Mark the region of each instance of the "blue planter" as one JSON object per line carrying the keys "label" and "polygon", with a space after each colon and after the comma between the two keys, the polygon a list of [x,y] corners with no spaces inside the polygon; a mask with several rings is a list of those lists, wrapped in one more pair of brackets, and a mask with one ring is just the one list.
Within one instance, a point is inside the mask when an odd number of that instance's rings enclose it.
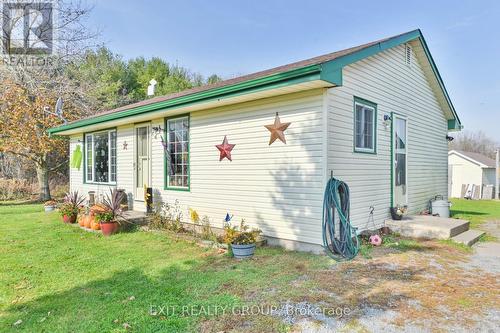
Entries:
{"label": "blue planter", "polygon": [[45,212],[49,212],[54,211],[56,207],[54,206],[44,206],[44,208]]}
{"label": "blue planter", "polygon": [[244,259],[252,257],[254,254],[256,246],[255,244],[249,244],[243,245],[231,244],[231,248],[233,253],[233,256],[238,259]]}

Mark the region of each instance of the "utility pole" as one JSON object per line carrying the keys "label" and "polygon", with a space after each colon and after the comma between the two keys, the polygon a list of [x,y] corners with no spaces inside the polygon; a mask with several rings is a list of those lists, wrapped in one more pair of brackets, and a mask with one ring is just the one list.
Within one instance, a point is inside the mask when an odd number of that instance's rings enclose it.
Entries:
{"label": "utility pole", "polygon": [[496,178],[495,195],[495,199],[498,200],[499,198],[499,193],[500,175],[500,149],[497,148],[496,153]]}

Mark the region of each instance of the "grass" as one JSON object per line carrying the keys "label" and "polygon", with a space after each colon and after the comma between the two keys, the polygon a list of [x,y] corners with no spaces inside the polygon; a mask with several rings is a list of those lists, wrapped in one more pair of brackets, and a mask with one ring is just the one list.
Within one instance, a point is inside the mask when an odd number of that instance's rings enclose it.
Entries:
{"label": "grass", "polygon": [[[492,200],[477,200],[455,199],[451,199],[452,205],[450,212],[452,217],[470,221],[470,228],[475,229],[481,229],[481,225],[490,220],[500,220],[500,201]],[[480,238],[480,242],[489,241],[497,241],[497,238],[487,232],[487,233]]]}
{"label": "grass", "polygon": [[488,220],[500,220],[500,201],[490,200],[477,200],[455,199],[451,199],[452,205],[450,213],[451,213],[452,217],[462,219],[469,220],[471,224],[471,228],[478,228],[482,224]]}
{"label": "grass", "polygon": [[[398,310],[399,315],[395,320],[418,322],[438,321],[432,325],[445,325],[448,314],[454,312],[456,325],[465,325],[471,308],[479,313],[496,307],[500,286],[496,276],[488,273],[472,274],[457,264],[466,261],[466,254],[454,245],[430,241],[420,242],[401,238],[396,235],[384,236],[383,246],[373,247],[363,244],[360,255],[355,260],[338,263],[325,256],[318,256],[266,247],[257,249],[256,256],[250,260],[238,261],[213,249],[203,248],[190,241],[165,232],[137,232],[123,233],[107,238],[62,223],[57,213],[44,213],[41,205],[0,204],[0,332],[234,332],[284,332],[300,330],[292,324],[285,323],[282,317],[269,315],[242,316],[230,312],[254,305],[276,307],[288,302],[299,304],[305,302],[326,308],[349,307],[351,315],[344,318],[347,322],[346,330],[367,331],[360,318],[367,319],[363,308]],[[417,311],[408,304],[407,300],[414,300],[423,307]]]}
{"label": "grass", "polygon": [[[187,309],[213,309],[217,306],[229,308],[252,304],[257,301],[246,296],[254,290],[265,290],[277,285],[286,285],[301,275],[304,268],[324,267],[327,258],[300,253],[288,252],[273,248],[257,249],[255,260],[237,261],[212,249],[202,248],[190,242],[178,240],[163,233],[144,232],[122,233],[106,238],[99,234],[86,232],[76,227],[62,224],[57,213],[44,213],[41,205],[1,205],[0,210],[0,318],[0,332],[16,331],[35,332],[118,332],[126,331],[173,332],[197,331],[200,325],[215,322],[224,329],[223,317],[219,323],[212,313],[203,313],[193,316],[180,312]],[[264,319],[265,326],[277,332],[287,329],[280,320],[270,317]],[[165,309],[176,309],[169,313]]]}

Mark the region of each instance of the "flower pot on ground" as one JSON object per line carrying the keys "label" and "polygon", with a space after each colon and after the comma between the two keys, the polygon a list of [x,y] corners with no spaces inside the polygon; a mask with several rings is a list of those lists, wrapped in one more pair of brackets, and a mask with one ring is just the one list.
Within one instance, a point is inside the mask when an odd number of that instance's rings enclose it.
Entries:
{"label": "flower pot on ground", "polygon": [[72,224],[76,222],[77,215],[63,215],[62,218],[63,218],[63,222],[65,223]]}
{"label": "flower pot on ground", "polygon": [[121,204],[123,199],[124,193],[115,189],[114,190],[110,190],[110,194],[108,194],[102,203],[103,210],[95,211],[95,216],[96,222],[100,223],[101,230],[104,236],[109,236],[115,233],[119,230],[120,222],[124,221],[121,208]]}
{"label": "flower pot on ground", "polygon": [[394,220],[401,220],[406,212],[407,212],[407,207],[405,206],[399,206],[398,204],[398,206],[390,208],[391,218]]}
{"label": "flower pot on ground", "polygon": [[233,256],[238,259],[242,259],[251,258],[254,254],[256,246],[257,239],[261,233],[261,230],[257,229],[251,229],[246,225],[244,220],[242,219],[239,227],[227,225],[224,229],[224,242],[229,245],[232,251]]}
{"label": "flower pot on ground", "polygon": [[57,202],[53,200],[50,200],[44,203],[44,208],[45,212],[55,211],[53,210],[55,210],[57,206]]}
{"label": "flower pot on ground", "polygon": [[82,208],[83,203],[85,199],[77,193],[79,191],[75,191],[66,194],[64,201],[59,207],[59,211],[63,219],[63,223],[75,223],[79,212]]}

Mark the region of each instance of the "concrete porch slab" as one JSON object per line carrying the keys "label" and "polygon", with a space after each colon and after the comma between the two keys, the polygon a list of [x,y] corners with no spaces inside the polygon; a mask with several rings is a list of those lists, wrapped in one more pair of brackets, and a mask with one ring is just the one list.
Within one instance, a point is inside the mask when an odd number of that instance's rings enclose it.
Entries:
{"label": "concrete porch slab", "polygon": [[397,232],[403,236],[416,238],[439,239],[447,239],[466,231],[469,229],[469,221],[449,218],[443,218],[435,216],[424,215],[405,216],[402,220],[394,220],[390,219],[385,221],[385,226],[389,227],[393,232]]}
{"label": "concrete porch slab", "polygon": [[122,214],[123,218],[125,219],[132,224],[141,225],[147,224],[147,215],[145,212],[129,210],[130,211],[124,211]]}
{"label": "concrete porch slab", "polygon": [[477,230],[472,230],[472,229],[451,238],[456,242],[461,243],[468,246],[471,246],[477,242],[485,233],[485,232]]}

